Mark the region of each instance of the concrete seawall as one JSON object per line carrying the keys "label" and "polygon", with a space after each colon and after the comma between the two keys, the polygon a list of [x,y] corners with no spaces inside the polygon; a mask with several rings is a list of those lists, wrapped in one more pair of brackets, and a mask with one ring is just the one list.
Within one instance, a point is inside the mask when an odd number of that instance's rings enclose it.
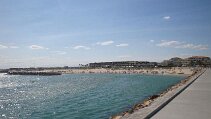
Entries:
{"label": "concrete seawall", "polygon": [[157,113],[151,118],[153,119],[210,119],[211,117],[211,105],[210,101],[211,97],[211,69],[207,69],[197,80],[186,89],[179,95],[167,105],[163,108]]}
{"label": "concrete seawall", "polygon": [[[173,90],[168,91],[166,94],[161,97],[158,98],[151,103],[150,106],[144,108],[136,111],[134,113],[121,117],[121,119],[147,119],[152,117],[153,118],[158,119],[162,119],[165,117],[156,117],[156,114],[159,114],[160,111],[171,103],[171,101],[175,100],[175,99],[186,91],[192,83],[199,79],[203,76],[204,78],[204,74],[203,74],[205,70],[195,75],[183,85],[182,85],[177,88]],[[207,71],[211,71],[209,70],[208,69],[205,73],[207,74]],[[167,112],[166,115],[171,114]],[[165,119],[169,119],[168,117]],[[180,110],[179,108],[178,110]],[[172,113],[174,113],[173,111]],[[211,75],[211,72],[210,73]]]}

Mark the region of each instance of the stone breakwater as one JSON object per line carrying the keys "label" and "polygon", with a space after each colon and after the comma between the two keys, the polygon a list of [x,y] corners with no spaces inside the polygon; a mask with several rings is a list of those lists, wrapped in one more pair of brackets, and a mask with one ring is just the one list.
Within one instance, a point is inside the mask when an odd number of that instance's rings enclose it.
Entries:
{"label": "stone breakwater", "polygon": [[[119,114],[115,115],[109,118],[112,119],[120,119],[124,117],[126,117],[135,112],[139,110],[140,111],[145,108],[148,107],[155,101],[159,98],[161,98],[165,96],[166,94],[179,88],[182,86],[187,85],[194,76],[196,76],[196,75],[201,73],[203,71],[197,70],[199,71],[195,71],[194,73],[183,80],[182,80],[178,83],[172,86],[161,93],[156,95],[153,95],[144,100],[143,102],[136,104],[130,109],[126,111]],[[147,116],[146,113],[145,116]]]}
{"label": "stone breakwater", "polygon": [[13,75],[37,75],[46,76],[57,75],[61,75],[61,73],[57,72],[36,72],[22,71],[12,71],[14,72],[9,72],[6,74]]}

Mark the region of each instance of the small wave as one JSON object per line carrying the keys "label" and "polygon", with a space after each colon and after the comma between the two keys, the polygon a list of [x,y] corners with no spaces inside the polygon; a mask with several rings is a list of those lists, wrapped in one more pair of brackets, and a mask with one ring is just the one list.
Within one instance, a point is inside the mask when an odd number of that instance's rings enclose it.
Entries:
{"label": "small wave", "polygon": [[19,77],[19,75],[9,75],[6,73],[0,73],[0,80],[4,78],[17,77]]}
{"label": "small wave", "polygon": [[8,76],[7,73],[0,73],[0,78],[3,77],[7,77]]}
{"label": "small wave", "polygon": [[17,83],[13,82],[3,82],[5,83],[0,82],[0,88],[11,88],[19,86],[18,85]]}

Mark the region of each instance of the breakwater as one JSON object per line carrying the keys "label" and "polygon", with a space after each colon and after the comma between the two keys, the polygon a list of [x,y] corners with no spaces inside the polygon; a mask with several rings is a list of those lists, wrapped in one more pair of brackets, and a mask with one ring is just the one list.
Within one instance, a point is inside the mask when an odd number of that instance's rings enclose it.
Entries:
{"label": "breakwater", "polygon": [[[210,78],[211,74],[211,70],[209,69],[208,69],[200,75],[195,79],[192,81],[190,85],[186,87],[186,89],[171,101],[168,105],[164,107],[157,113],[153,116],[152,114],[152,119],[165,119],[163,118],[170,119],[174,118],[181,119],[207,119],[211,117],[211,114],[209,110],[211,110],[211,106],[210,102],[211,94],[210,92],[211,86]],[[178,103],[178,102],[182,102],[183,103]],[[168,115],[171,114],[173,115]],[[188,112],[188,116],[187,114]]]}
{"label": "breakwater", "polygon": [[16,71],[10,72],[10,71],[6,74],[13,75],[39,75],[46,76],[57,75],[61,75],[61,73],[59,72],[35,72],[21,71]]}

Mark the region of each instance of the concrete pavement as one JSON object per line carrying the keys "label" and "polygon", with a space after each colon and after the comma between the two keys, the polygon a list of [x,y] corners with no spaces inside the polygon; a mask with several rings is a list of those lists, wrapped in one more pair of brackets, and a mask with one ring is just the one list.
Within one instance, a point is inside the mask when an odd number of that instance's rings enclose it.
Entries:
{"label": "concrete pavement", "polygon": [[207,69],[198,79],[187,88],[180,94],[168,104],[153,116],[152,119],[211,119],[211,69]]}

